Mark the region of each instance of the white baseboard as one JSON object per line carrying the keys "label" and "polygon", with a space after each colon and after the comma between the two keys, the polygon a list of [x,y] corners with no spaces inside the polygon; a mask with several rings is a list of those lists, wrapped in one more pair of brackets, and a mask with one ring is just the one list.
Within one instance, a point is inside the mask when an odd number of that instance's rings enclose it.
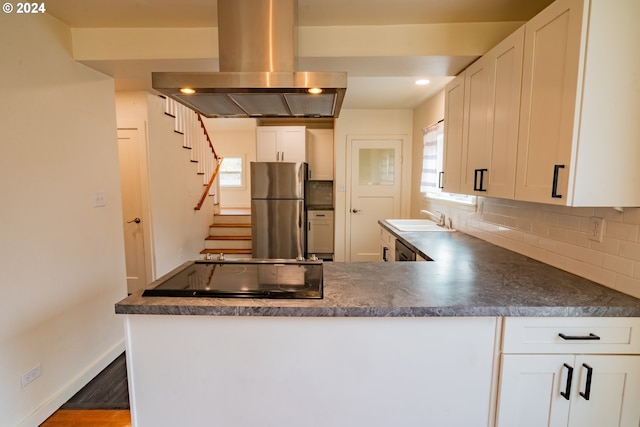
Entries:
{"label": "white baseboard", "polygon": [[91,364],[46,400],[29,416],[20,423],[17,427],[37,427],[49,417],[74,395],[94,378],[121,354],[125,349],[124,339],[120,340]]}

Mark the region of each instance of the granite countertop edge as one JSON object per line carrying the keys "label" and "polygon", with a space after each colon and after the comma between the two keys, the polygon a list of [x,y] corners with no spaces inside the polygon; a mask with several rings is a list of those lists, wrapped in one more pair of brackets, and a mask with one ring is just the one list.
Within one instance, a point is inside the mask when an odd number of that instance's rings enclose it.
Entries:
{"label": "granite countertop edge", "polygon": [[583,278],[460,232],[399,232],[382,219],[379,224],[418,253],[434,260],[426,262],[382,263],[351,263],[329,262],[325,264],[324,299],[298,300],[142,297],[142,289],[115,304],[115,314],[134,315],[169,315],[297,317],[640,317],[640,300]]}
{"label": "granite countertop edge", "polygon": [[477,307],[471,308],[449,307],[417,307],[395,308],[376,307],[372,308],[344,307],[255,307],[203,306],[194,303],[185,305],[131,305],[121,304],[116,307],[116,314],[137,315],[177,315],[200,316],[222,316],[241,317],[245,316],[260,317],[417,317],[640,317],[640,308],[610,307]]}

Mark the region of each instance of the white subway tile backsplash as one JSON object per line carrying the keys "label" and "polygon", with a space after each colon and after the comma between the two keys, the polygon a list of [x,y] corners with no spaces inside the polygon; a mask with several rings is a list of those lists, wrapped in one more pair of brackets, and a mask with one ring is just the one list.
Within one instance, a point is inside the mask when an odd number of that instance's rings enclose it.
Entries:
{"label": "white subway tile backsplash", "polygon": [[640,279],[637,279],[622,275],[617,275],[616,280],[615,286],[614,288],[622,292],[629,294],[638,298],[640,298]]}
{"label": "white subway tile backsplash", "polygon": [[587,263],[591,265],[602,266],[603,264],[604,255],[602,252],[596,251],[592,249],[579,247],[576,258]]}
{"label": "white subway tile backsplash", "polygon": [[617,255],[619,251],[620,241],[621,240],[605,237],[602,242],[592,241],[589,242],[590,247],[595,250],[605,253],[614,254],[612,255]]}
{"label": "white subway tile backsplash", "polygon": [[581,229],[581,225],[582,219],[579,217],[566,214],[560,214],[558,223],[560,227],[566,228],[579,231]]}
{"label": "white subway tile backsplash", "polygon": [[629,224],[640,224],[640,208],[628,208],[624,210],[623,215],[622,213],[623,218],[622,222]]}
{"label": "white subway tile backsplash", "polygon": [[602,265],[605,269],[613,271],[617,273],[631,277],[633,275],[634,267],[634,262],[630,260],[608,254],[603,254],[603,261]]}
{"label": "white subway tile backsplash", "polygon": [[617,222],[606,222],[605,229],[605,236],[615,238],[622,240],[637,241],[638,235],[639,226],[634,224],[629,224]]}
{"label": "white subway tile backsplash", "polygon": [[640,262],[640,243],[636,243],[627,241],[620,241],[619,251],[619,255],[622,257],[632,259]]}
{"label": "white subway tile backsplash", "polygon": [[[530,257],[640,298],[640,208],[625,208],[622,213],[612,208],[576,208],[479,197],[478,202],[483,204],[483,213],[473,212],[450,205],[433,203],[420,208],[443,211],[449,217],[453,217],[459,230]],[[603,242],[592,241],[587,238],[588,222],[591,216],[605,218],[606,224]]]}

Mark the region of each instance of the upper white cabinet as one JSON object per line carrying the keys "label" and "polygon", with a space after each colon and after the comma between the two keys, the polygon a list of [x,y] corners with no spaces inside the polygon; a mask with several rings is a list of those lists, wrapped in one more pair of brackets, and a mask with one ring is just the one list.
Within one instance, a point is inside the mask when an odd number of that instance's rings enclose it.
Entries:
{"label": "upper white cabinet", "polygon": [[333,129],[307,129],[307,155],[309,166],[310,180],[334,180],[334,140]]}
{"label": "upper white cabinet", "polygon": [[460,193],[461,185],[461,165],[463,138],[464,102],[465,90],[465,72],[463,72],[445,86],[444,139],[444,157],[443,161],[444,167],[442,183],[444,192],[456,193]]}
{"label": "upper white cabinet", "polygon": [[517,145],[524,31],[523,26],[465,70],[465,88],[462,142],[461,193],[506,198],[514,198],[515,170]]}
{"label": "upper white cabinet", "polygon": [[640,15],[640,2],[636,0],[557,0],[526,24],[515,195],[515,199],[574,206],[640,206],[640,127],[637,122],[640,115],[640,57],[637,53],[640,30],[637,19]]}
{"label": "upper white cabinet", "polygon": [[[637,53],[640,28],[635,19],[640,15],[640,2],[636,0],[556,0],[524,26],[469,67],[445,88],[445,191],[573,206],[640,206],[640,127],[637,122],[640,115],[640,57]],[[456,166],[462,174],[455,177]]]}
{"label": "upper white cabinet", "polygon": [[257,145],[256,157],[258,162],[307,162],[306,136],[306,131],[304,126],[259,126],[257,129]]}

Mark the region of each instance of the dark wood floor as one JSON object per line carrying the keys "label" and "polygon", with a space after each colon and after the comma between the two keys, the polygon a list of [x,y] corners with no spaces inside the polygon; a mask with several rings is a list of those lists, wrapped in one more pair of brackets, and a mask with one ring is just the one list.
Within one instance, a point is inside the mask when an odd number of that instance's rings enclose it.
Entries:
{"label": "dark wood floor", "polygon": [[126,363],[124,352],[67,402],[60,409],[129,409],[129,397],[127,380]]}
{"label": "dark wood floor", "polygon": [[48,419],[40,427],[131,427],[125,354],[123,353],[106,368],[76,394]]}

